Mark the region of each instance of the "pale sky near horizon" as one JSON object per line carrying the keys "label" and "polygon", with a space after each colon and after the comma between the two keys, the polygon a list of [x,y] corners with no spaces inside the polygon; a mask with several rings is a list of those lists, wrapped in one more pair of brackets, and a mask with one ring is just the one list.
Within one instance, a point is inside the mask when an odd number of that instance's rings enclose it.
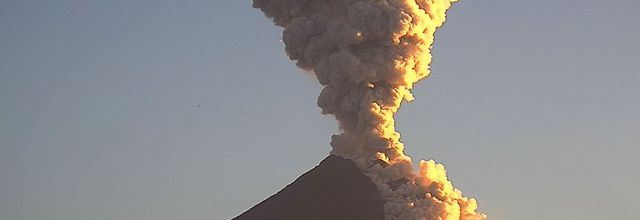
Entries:
{"label": "pale sky near horizon", "polygon": [[[149,0],[0,0],[0,219],[15,220],[230,219],[278,191],[328,155],[330,135],[339,132],[332,116],[322,116],[315,102],[321,88],[312,75],[299,70],[287,59],[279,39],[282,31],[246,0],[153,1]],[[432,76],[416,85],[414,102],[404,104],[396,118],[407,153],[415,159],[432,159],[445,164],[450,179],[464,194],[478,199],[480,210],[493,219],[640,219],[640,74],[640,1],[627,0],[611,1],[527,1],[461,0],[449,10],[447,23],[437,33],[433,53]]]}

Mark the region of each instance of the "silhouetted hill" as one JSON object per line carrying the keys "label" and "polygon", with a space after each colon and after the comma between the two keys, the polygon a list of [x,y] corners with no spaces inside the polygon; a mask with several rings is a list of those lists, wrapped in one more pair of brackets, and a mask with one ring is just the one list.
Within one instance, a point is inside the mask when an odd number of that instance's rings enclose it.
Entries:
{"label": "silhouetted hill", "polygon": [[360,170],[352,161],[331,154],[317,166],[304,174],[276,194],[263,201],[237,217],[233,220],[353,220],[384,220],[383,202],[375,185]]}

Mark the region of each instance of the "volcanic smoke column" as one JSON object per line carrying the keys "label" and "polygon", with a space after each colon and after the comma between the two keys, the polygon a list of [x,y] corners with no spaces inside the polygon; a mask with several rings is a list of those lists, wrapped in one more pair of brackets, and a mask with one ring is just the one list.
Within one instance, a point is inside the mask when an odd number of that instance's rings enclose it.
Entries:
{"label": "volcanic smoke column", "polygon": [[253,0],[253,6],[260,9],[278,25],[284,27],[283,38],[286,52],[291,60],[295,60],[300,68],[313,71],[324,88],[317,100],[323,114],[334,114],[344,132],[331,138],[332,154],[354,160],[379,188],[386,202],[384,207],[386,219],[485,219],[484,215],[475,213],[477,206],[475,200],[466,198],[448,180],[443,166],[432,161],[420,161],[419,171],[415,174],[409,157],[404,154],[404,147],[394,125],[394,116],[403,100],[412,101],[411,91],[414,83],[428,76],[431,59],[430,51],[436,29],[444,23],[446,10],[457,0]]}

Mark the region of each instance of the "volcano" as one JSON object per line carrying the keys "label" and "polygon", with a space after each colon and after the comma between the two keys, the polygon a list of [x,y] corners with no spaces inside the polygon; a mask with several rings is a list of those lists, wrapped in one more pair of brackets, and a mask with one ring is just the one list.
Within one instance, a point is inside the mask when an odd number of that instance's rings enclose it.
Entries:
{"label": "volcano", "polygon": [[357,166],[353,161],[333,155],[329,155],[319,165],[302,175],[283,189],[235,218],[232,220],[325,220],[329,219],[338,220],[384,220],[384,214],[383,207],[384,203],[376,186]]}

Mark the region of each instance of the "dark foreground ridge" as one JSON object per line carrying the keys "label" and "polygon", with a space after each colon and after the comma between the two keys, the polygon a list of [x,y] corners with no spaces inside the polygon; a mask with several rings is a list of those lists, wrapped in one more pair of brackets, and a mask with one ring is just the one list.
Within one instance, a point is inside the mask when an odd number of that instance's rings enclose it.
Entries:
{"label": "dark foreground ridge", "polygon": [[331,154],[317,166],[304,174],[276,194],[263,201],[232,220],[361,220],[384,220],[383,202],[375,185],[360,170],[352,161]]}

